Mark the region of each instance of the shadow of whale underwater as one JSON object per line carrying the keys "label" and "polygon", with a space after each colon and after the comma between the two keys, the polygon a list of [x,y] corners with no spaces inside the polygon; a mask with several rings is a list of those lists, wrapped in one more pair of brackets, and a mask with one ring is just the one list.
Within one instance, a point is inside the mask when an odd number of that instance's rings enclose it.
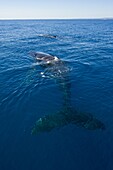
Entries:
{"label": "shadow of whale underwater", "polygon": [[33,52],[29,54],[33,57],[34,57],[35,61],[39,63],[39,65],[43,68],[48,72],[51,73],[51,77],[53,77],[56,81],[58,84],[60,88],[63,93],[63,109],[57,113],[46,115],[45,116],[38,119],[35,124],[32,130],[32,134],[36,134],[40,132],[48,132],[55,128],[59,128],[69,124],[74,124],[80,127],[82,127],[86,129],[93,130],[99,129],[103,130],[105,129],[105,125],[99,120],[91,115],[92,114],[81,113],[75,110],[71,105],[71,96],[70,87],[71,85],[69,79],[69,74],[68,76],[69,70],[64,61],[63,61],[59,58],[58,57],[43,53],[39,52]]}

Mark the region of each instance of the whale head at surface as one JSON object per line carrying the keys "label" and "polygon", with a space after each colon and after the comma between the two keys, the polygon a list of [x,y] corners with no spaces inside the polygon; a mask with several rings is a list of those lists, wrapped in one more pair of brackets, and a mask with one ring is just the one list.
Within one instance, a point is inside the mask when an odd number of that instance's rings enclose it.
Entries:
{"label": "whale head at surface", "polygon": [[36,61],[37,62],[41,65],[46,65],[44,66],[48,65],[47,66],[49,65],[53,65],[59,62],[60,60],[58,57],[50,55],[51,54],[48,54],[40,52],[30,52],[30,54]]}

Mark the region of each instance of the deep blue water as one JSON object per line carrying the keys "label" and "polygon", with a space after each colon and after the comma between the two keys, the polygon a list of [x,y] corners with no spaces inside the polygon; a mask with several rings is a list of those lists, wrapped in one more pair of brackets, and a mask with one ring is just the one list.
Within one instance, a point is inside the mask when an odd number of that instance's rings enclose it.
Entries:
{"label": "deep blue water", "polygon": [[[52,20],[2,21],[1,19],[0,24],[0,170],[60,170],[113,170],[113,20]],[[54,113],[60,110],[63,102],[62,93],[58,86],[53,79],[41,76],[42,69],[38,66],[34,69],[35,62],[29,54],[30,51],[36,51],[45,52],[59,57],[64,61],[68,62],[71,86],[71,101],[74,108],[81,112],[90,113],[104,123],[106,127],[106,130],[102,131],[101,130],[91,131],[73,125],[69,125],[59,129],[56,129],[48,133],[43,133],[36,135],[31,135],[31,130],[38,118],[45,115],[45,114]],[[58,38],[50,38],[43,35],[56,35]]]}

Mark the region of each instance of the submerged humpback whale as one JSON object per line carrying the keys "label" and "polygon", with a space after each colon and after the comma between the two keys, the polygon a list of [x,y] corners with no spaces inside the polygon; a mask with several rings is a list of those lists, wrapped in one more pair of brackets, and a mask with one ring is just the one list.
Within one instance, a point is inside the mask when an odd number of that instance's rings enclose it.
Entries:
{"label": "submerged humpback whale", "polygon": [[58,82],[59,86],[63,93],[63,109],[57,113],[45,115],[45,116],[38,119],[35,124],[32,130],[32,134],[36,134],[40,132],[48,132],[55,128],[63,127],[64,126],[70,124],[74,124],[80,127],[91,130],[102,129],[102,130],[105,129],[105,125],[99,120],[91,115],[92,114],[81,113],[74,109],[71,105],[71,96],[70,87],[71,85],[69,79],[69,74],[68,76],[69,71],[67,66],[65,62],[59,58],[55,56],[52,56],[52,55],[40,52],[32,52],[31,55],[35,60],[37,62],[38,62],[41,67],[51,73],[52,77]]}
{"label": "submerged humpback whale", "polygon": [[46,34],[37,34],[37,36],[42,37],[55,39],[58,37],[56,35]]}

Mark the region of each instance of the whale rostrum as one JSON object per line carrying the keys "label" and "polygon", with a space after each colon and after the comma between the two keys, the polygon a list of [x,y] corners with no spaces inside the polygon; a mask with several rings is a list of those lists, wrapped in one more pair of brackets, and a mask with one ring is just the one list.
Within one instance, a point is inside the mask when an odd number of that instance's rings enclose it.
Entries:
{"label": "whale rostrum", "polygon": [[64,61],[57,57],[52,55],[40,52],[30,52],[31,56],[34,57],[35,61],[39,63],[41,67],[51,73],[52,77],[54,78],[63,94],[63,108],[62,110],[52,114],[45,115],[45,116],[38,119],[35,124],[32,130],[32,134],[36,134],[40,132],[48,132],[52,130],[52,129],[59,128],[65,126],[69,124],[74,124],[77,126],[82,127],[86,129],[92,130],[101,129],[101,130],[105,129],[105,125],[99,120],[92,115],[91,114],[83,113],[79,112],[72,107],[71,104],[71,88],[70,90],[71,85],[69,77],[69,71],[68,67],[65,63]]}

